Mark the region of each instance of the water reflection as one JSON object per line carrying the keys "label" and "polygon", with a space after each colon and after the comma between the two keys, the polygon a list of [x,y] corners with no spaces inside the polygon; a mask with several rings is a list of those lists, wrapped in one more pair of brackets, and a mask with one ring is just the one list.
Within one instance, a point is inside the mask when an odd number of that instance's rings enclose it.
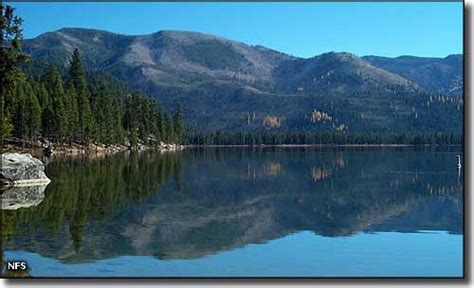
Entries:
{"label": "water reflection", "polygon": [[22,208],[26,208],[39,205],[43,201],[44,197],[44,192],[46,188],[47,184],[43,185],[36,185],[26,186],[14,187],[2,192],[1,199],[1,210],[14,210]]}
{"label": "water reflection", "polygon": [[363,231],[387,231],[414,232],[422,230],[440,230],[458,234],[462,232],[462,179],[458,179],[458,171],[450,165],[457,152],[405,149],[280,149],[267,148],[263,149],[198,149],[186,150],[181,153],[160,155],[152,153],[117,155],[100,159],[57,159],[48,164],[47,173],[53,181],[47,188],[45,198],[39,206],[13,211],[3,211],[3,237],[6,250],[25,250],[70,263],[85,262],[127,255],[150,255],[162,259],[192,259],[278,238],[300,231],[311,231],[319,235],[331,237],[347,236]]}

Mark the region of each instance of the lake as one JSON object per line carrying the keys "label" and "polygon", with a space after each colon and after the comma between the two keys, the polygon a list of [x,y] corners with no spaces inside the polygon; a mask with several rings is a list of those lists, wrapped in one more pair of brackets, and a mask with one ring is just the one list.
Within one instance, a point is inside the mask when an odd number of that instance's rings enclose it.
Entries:
{"label": "lake", "polygon": [[3,211],[3,260],[26,260],[30,268],[25,275],[43,277],[204,277],[208,276],[225,277],[463,277],[463,172],[457,168],[456,154],[462,154],[462,148],[358,147],[331,147],[283,148],[267,147],[263,148],[190,148],[178,153],[161,154],[157,152],[129,153],[95,158],[60,157],[49,160],[46,171],[52,182],[46,187],[44,199],[31,207]]}

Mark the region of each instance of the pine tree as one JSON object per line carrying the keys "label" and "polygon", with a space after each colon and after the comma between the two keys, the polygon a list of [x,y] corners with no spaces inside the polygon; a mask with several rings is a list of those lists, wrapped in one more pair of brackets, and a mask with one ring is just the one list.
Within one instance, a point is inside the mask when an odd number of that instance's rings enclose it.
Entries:
{"label": "pine tree", "polygon": [[32,87],[28,85],[26,92],[27,100],[27,110],[28,108],[26,119],[27,124],[28,134],[30,141],[36,140],[36,138],[39,132],[41,124],[41,109],[38,98],[34,92]]}
{"label": "pine tree", "polygon": [[137,111],[137,93],[132,93],[127,95],[125,102],[125,106],[124,125],[128,135],[129,144],[132,148],[138,143],[137,124],[137,119],[139,111]]}
{"label": "pine tree", "polygon": [[112,114],[113,104],[111,92],[104,85],[102,94],[99,102],[102,108],[102,113],[100,113],[102,120],[100,127],[102,136],[101,138],[103,143],[111,143],[113,136],[113,116]]}
{"label": "pine tree", "polygon": [[156,108],[156,103],[152,100],[147,98],[146,96],[142,96],[143,107],[142,109],[143,113],[142,114],[143,118],[142,120],[144,133],[143,131],[142,139],[149,144],[149,139],[150,135],[154,135],[154,117],[153,117],[155,106]]}
{"label": "pine tree", "polygon": [[112,118],[113,126],[112,141],[115,143],[123,143],[124,137],[124,130],[122,124],[122,122],[124,111],[123,105],[119,99],[114,99],[112,107]]}
{"label": "pine tree", "polygon": [[94,101],[92,106],[93,108],[93,116],[96,121],[96,137],[100,142],[105,143],[111,143],[114,137],[114,131],[115,129],[113,113],[113,101],[111,92],[109,88],[102,82],[91,94],[91,100]]}
{"label": "pine tree", "polygon": [[26,107],[27,103],[26,102],[26,98],[24,90],[24,85],[20,85],[13,90],[12,99],[12,123],[15,128],[13,132],[14,137],[24,140],[27,136],[25,116]]}
{"label": "pine tree", "polygon": [[65,100],[65,95],[61,78],[59,73],[55,67],[50,64],[46,72],[43,76],[43,80],[45,81],[45,85],[49,95],[49,101],[48,105],[46,109],[46,125],[45,130],[48,131],[47,136],[51,137],[57,141],[61,141],[67,136],[67,132],[68,124],[67,122],[68,118],[66,108],[64,104]]}
{"label": "pine tree", "polygon": [[176,105],[175,111],[173,117],[173,128],[176,142],[179,143],[182,141],[183,133],[184,135],[184,130],[183,109],[181,103],[180,103]]}
{"label": "pine tree", "polygon": [[158,114],[158,122],[157,126],[158,126],[160,140],[165,142],[166,141],[167,141],[166,133],[165,112],[161,109],[159,109]]}
{"label": "pine tree", "polygon": [[78,120],[79,136],[83,141],[88,142],[91,137],[93,133],[93,121],[92,117],[88,91],[84,71],[82,65],[81,57],[78,49],[75,49],[70,62],[70,66],[68,74],[68,83],[74,88],[77,99]]}
{"label": "pine tree", "polygon": [[65,90],[64,105],[67,117],[67,131],[66,135],[67,139],[70,143],[78,138],[79,132],[78,124],[79,120],[78,110],[77,97],[76,91],[72,85],[68,84]]}
{"label": "pine tree", "polygon": [[7,102],[12,100],[8,96],[12,94],[8,92],[13,90],[18,84],[22,83],[24,79],[24,75],[19,66],[28,60],[28,56],[21,51],[21,41],[23,40],[23,36],[21,27],[23,20],[19,17],[14,15],[14,10],[11,6],[0,3],[0,30],[2,31],[0,41],[0,120],[0,148],[3,148],[3,138],[9,135],[12,131],[14,127],[11,122],[10,112],[5,109],[8,104]]}
{"label": "pine tree", "polygon": [[167,143],[174,143],[175,137],[174,127],[172,119],[166,114],[164,114],[164,130],[165,130],[164,134],[164,138],[165,138]]}

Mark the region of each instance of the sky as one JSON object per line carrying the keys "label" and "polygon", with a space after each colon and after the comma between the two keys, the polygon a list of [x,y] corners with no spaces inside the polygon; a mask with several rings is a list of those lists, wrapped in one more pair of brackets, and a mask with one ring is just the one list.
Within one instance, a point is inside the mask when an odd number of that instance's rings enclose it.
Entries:
{"label": "sky", "polygon": [[262,45],[292,55],[302,57],[310,57],[330,51],[346,51],[360,56],[373,55],[392,57],[407,55],[430,57],[444,57],[448,55],[462,53],[463,39],[462,20],[463,2],[420,2],[410,3],[383,2],[373,3],[340,2],[332,3],[326,2],[272,3],[268,2],[254,3],[249,2],[243,3],[161,3],[141,2],[137,3],[117,2],[84,2],[68,3],[12,2],[8,4],[16,8],[16,13],[24,19],[24,38],[32,38],[44,33],[67,27],[95,28],[128,35],[140,35],[153,33],[162,30],[175,30],[194,31],[211,34],[253,45]]}

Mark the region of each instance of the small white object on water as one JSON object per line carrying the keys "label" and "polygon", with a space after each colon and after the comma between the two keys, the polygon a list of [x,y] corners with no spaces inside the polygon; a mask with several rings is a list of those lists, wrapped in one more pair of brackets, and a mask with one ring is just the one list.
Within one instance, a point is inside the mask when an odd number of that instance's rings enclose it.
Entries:
{"label": "small white object on water", "polygon": [[460,155],[456,155],[456,156],[458,160],[457,167],[460,168],[462,167],[461,163],[461,159]]}

